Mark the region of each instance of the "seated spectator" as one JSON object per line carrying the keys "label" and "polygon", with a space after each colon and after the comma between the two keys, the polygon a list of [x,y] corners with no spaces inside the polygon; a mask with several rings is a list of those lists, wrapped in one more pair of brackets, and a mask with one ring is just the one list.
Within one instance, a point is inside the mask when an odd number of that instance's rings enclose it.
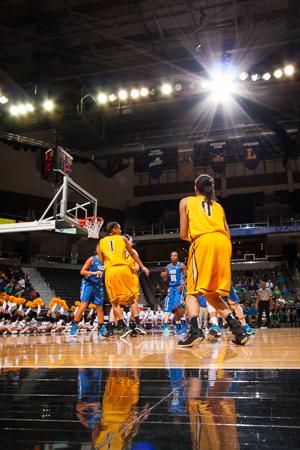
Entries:
{"label": "seated spectator", "polygon": [[25,275],[25,288],[29,288],[27,287],[31,284],[30,280],[31,282],[29,275]]}
{"label": "seated spectator", "polygon": [[12,282],[10,282],[6,285],[5,292],[9,295],[13,295],[15,291],[14,292],[14,287]]}
{"label": "seated spectator", "polygon": [[282,286],[286,284],[286,280],[284,276],[281,271],[280,271],[277,276],[276,282],[277,282],[279,286]]}
{"label": "seated spectator", "polygon": [[0,280],[0,292],[4,292],[5,290],[5,285],[6,287],[5,283],[4,278],[1,277]]}
{"label": "seated spectator", "polygon": [[285,306],[286,305],[286,301],[282,295],[282,294],[276,299],[276,303],[281,307]]}
{"label": "seated spectator", "polygon": [[282,293],[279,287],[276,285],[274,289],[273,294],[276,298],[280,297],[282,294]]}
{"label": "seated spectator", "polygon": [[283,286],[282,290],[282,294],[285,296],[287,296],[291,294],[291,291],[289,287],[285,286]]}
{"label": "seated spectator", "polygon": [[25,280],[22,276],[18,281],[18,285],[22,288],[24,289],[25,287]]}

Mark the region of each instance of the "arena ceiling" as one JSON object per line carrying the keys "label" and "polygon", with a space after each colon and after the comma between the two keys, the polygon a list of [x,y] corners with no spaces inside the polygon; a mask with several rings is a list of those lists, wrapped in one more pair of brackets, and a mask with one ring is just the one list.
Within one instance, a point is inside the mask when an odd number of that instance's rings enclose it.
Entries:
{"label": "arena ceiling", "polygon": [[[157,84],[166,79],[189,83],[203,75],[214,62],[222,61],[247,70],[272,70],[278,65],[290,62],[300,65],[300,9],[298,0],[152,0],[140,1],[102,0],[2,0],[0,7],[1,22],[0,27],[1,50],[0,57],[0,88],[11,98],[40,98],[54,96],[59,106],[56,113],[50,118],[42,116],[20,121],[12,120],[2,111],[0,122],[2,130],[28,135],[34,131],[56,128],[65,144],[82,152],[100,157],[111,154],[130,154],[152,146],[191,142],[213,136],[225,136],[236,132],[237,126],[240,134],[268,132],[269,128],[259,113],[256,117],[240,109],[231,113],[230,119],[219,109],[209,123],[197,108],[202,97],[182,94],[167,101],[150,100],[141,104],[102,109],[93,100],[98,90],[133,84]],[[299,119],[299,81],[297,76],[292,79],[251,86],[250,97],[267,107],[273,119],[286,129],[295,130]]]}

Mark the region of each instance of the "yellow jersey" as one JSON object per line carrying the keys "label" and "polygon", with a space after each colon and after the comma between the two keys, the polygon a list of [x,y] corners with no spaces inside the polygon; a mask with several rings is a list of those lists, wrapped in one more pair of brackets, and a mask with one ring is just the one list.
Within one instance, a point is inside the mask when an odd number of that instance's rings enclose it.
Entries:
{"label": "yellow jersey", "polygon": [[124,240],[122,236],[118,235],[110,235],[106,236],[100,240],[99,249],[103,257],[104,267],[106,269],[109,267],[119,265],[128,265],[126,258],[126,245]]}
{"label": "yellow jersey", "polygon": [[[128,264],[133,272],[133,273],[137,273],[139,271],[139,267],[138,265],[133,258],[126,249],[126,252],[125,252],[127,264]],[[137,254],[137,253],[134,249],[133,251]]]}
{"label": "yellow jersey", "polygon": [[189,240],[192,241],[198,237],[204,234],[218,232],[225,234],[229,237],[227,231],[225,227],[225,214],[223,209],[221,205],[213,200],[210,204],[205,201],[205,197],[201,195],[197,195],[199,196],[187,197],[187,203],[186,212],[188,217],[189,229]]}

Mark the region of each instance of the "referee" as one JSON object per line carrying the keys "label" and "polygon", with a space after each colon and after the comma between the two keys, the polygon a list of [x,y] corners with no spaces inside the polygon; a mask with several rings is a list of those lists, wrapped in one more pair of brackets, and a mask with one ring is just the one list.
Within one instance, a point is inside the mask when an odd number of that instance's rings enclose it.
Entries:
{"label": "referee", "polygon": [[256,306],[257,307],[259,311],[258,320],[258,327],[261,328],[262,318],[263,312],[265,312],[266,316],[266,323],[267,327],[270,327],[270,306],[272,299],[272,291],[266,286],[266,282],[262,282],[261,285],[260,289],[258,291]]}

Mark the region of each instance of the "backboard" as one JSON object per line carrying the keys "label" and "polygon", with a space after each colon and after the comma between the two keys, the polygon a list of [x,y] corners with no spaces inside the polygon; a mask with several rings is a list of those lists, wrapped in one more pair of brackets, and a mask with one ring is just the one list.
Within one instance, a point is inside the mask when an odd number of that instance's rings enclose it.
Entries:
{"label": "backboard", "polygon": [[59,232],[73,234],[80,234],[87,235],[87,231],[84,227],[80,225],[79,220],[91,216],[97,216],[97,199],[67,176],[63,176],[63,181],[53,198],[39,220],[31,222],[4,224],[0,226],[0,233],[26,232],[42,230]]}

